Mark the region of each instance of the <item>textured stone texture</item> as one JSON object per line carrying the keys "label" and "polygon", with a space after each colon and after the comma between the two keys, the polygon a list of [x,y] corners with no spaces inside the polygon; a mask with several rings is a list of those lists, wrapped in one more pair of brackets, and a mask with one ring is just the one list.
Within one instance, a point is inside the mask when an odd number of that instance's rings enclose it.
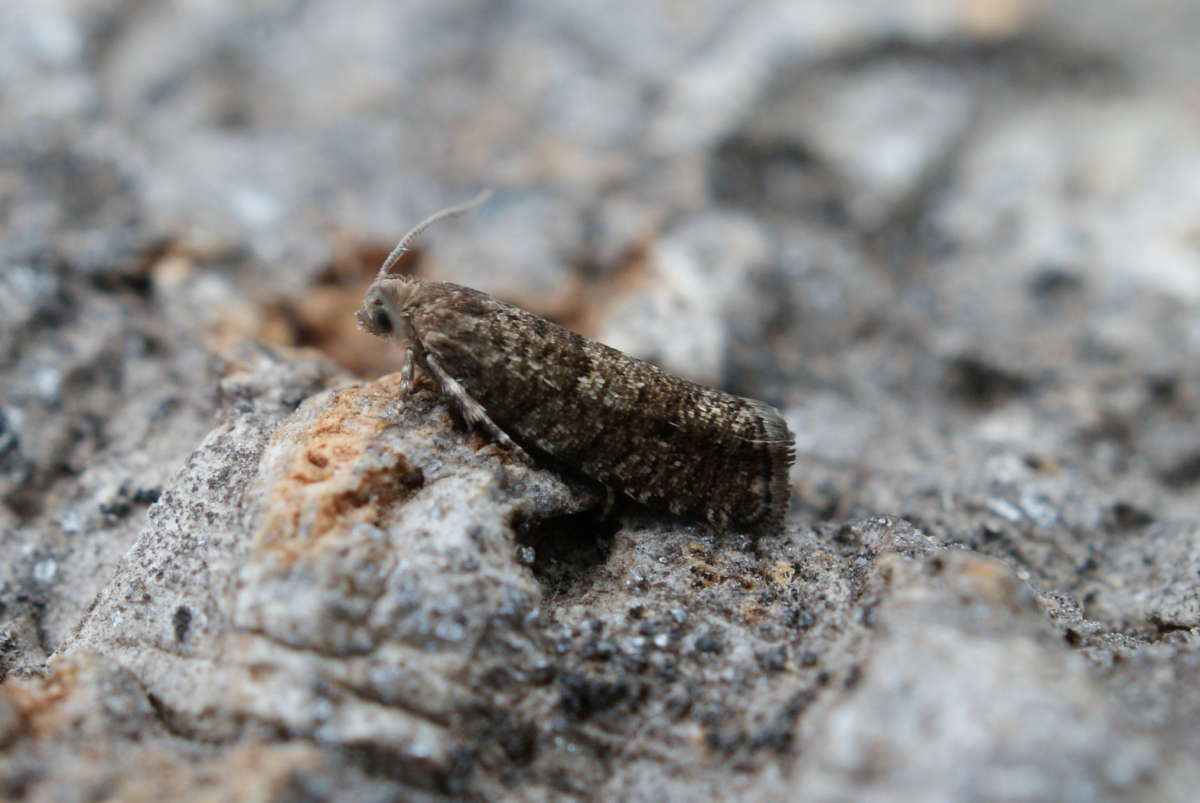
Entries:
{"label": "textured stone texture", "polygon": [[[1200,122],[1196,105],[1200,14],[1187,3],[968,0],[642,3],[305,2],[108,3],[54,0],[0,6],[0,799],[35,800],[629,799],[638,800],[1191,800],[1200,781],[1200,517],[1200,327]],[[427,385],[400,397],[394,356],[354,329],[353,310],[392,240],[422,215],[484,187],[499,191],[478,216],[437,229],[402,267],[425,278],[465,282],[697,379],[778,405],[798,439],[791,514],[783,532],[752,542],[606,501],[595,488],[518,463],[458,422]]]}

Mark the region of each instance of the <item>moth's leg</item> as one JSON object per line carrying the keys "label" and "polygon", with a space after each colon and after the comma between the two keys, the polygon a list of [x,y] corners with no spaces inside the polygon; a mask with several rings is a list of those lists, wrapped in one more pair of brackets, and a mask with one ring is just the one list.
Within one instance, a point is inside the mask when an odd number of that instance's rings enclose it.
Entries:
{"label": "moth's leg", "polygon": [[602,486],[604,493],[604,499],[601,506],[601,519],[607,519],[611,514],[616,502],[616,490],[610,485],[605,482]]}
{"label": "moth's leg", "polygon": [[503,447],[530,465],[534,465],[534,460],[496,424],[491,420],[483,406],[473,399],[461,385],[447,373],[431,353],[425,352],[425,363],[436,379],[442,390],[458,407],[464,418],[470,424],[478,426]]}
{"label": "moth's leg", "polygon": [[401,369],[401,391],[406,395],[410,393],[413,385],[414,371],[416,360],[416,351],[411,345],[404,348]]}

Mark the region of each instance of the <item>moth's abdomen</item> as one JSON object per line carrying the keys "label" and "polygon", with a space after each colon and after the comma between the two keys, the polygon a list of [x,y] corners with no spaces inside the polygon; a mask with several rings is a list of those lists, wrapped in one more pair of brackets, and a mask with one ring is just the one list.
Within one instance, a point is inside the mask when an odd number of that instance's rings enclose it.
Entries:
{"label": "moth's abdomen", "polygon": [[769,405],[719,392],[682,379],[468,288],[430,283],[423,288],[423,303],[411,319],[424,347],[511,438],[532,453],[539,453],[648,505],[718,526],[757,532],[778,528],[786,511],[789,496],[788,471],[793,459],[792,437],[780,415]]}

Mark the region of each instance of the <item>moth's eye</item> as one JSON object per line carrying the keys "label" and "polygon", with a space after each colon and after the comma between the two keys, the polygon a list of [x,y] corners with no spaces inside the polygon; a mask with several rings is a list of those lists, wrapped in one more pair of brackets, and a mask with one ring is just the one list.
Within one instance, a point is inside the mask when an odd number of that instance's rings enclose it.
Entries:
{"label": "moth's eye", "polygon": [[371,318],[374,328],[383,333],[387,334],[393,332],[393,322],[388,312],[382,308],[374,308],[371,312]]}

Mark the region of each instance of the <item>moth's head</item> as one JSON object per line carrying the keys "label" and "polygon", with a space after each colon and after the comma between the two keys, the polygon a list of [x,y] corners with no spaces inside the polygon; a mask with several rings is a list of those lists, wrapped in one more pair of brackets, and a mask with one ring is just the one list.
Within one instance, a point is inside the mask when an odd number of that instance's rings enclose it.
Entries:
{"label": "moth's head", "polygon": [[421,281],[407,277],[396,277],[386,276],[378,279],[371,285],[364,297],[363,303],[356,315],[359,328],[371,334],[385,338],[391,338],[403,333],[407,329],[408,311],[414,302],[421,285]]}
{"label": "moth's head", "polygon": [[466,213],[485,201],[490,195],[490,191],[484,191],[471,201],[439,211],[419,223],[403,237],[384,262],[375,281],[368,289],[361,307],[356,315],[359,328],[371,334],[390,339],[405,339],[409,331],[408,312],[415,303],[422,285],[422,281],[409,277],[393,275],[391,271],[414,239],[423,231],[437,221]]}

